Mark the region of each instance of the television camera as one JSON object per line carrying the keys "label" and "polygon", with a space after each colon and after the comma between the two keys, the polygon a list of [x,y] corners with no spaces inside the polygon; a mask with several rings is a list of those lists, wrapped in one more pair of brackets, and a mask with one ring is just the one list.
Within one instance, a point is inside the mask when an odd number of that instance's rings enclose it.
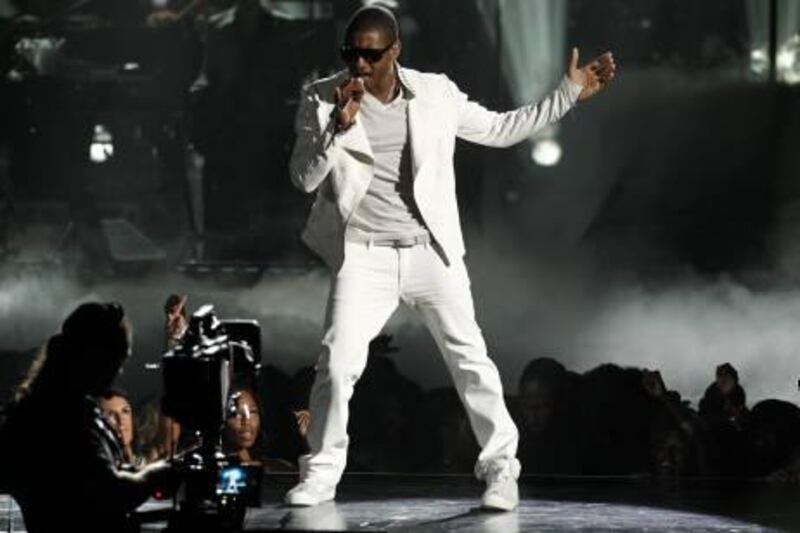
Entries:
{"label": "television camera", "polygon": [[169,531],[189,531],[206,530],[233,531],[241,529],[246,507],[258,505],[260,501],[261,467],[239,464],[222,453],[223,428],[230,411],[235,409],[229,396],[233,384],[254,386],[261,367],[260,327],[255,320],[218,320],[212,305],[204,305],[191,316],[188,328],[180,342],[162,356],[161,365],[164,387],[161,411],[179,423],[183,431],[194,432],[200,444],[173,459],[182,482],[176,498],[177,508],[172,509],[169,518]]}

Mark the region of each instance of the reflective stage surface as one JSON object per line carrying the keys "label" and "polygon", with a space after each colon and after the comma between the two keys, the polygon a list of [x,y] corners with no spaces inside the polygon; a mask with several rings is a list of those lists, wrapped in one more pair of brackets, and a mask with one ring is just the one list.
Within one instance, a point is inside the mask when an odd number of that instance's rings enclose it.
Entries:
{"label": "reflective stage surface", "polygon": [[[467,476],[347,475],[340,486],[336,501],[309,508],[289,508],[281,504],[282,495],[294,484],[294,475],[265,475],[262,507],[248,509],[244,525],[246,531],[390,531],[511,533],[521,531],[687,531],[746,532],[800,530],[800,508],[794,504],[800,497],[800,490],[794,487],[731,481],[696,481],[667,484],[632,478],[522,478],[521,483],[522,502],[518,510],[508,513],[485,513],[478,508],[482,485]],[[24,531],[18,511],[6,497],[0,497],[0,531]],[[152,501],[142,506],[146,519],[142,531],[163,531],[166,525],[158,516],[170,504]]]}

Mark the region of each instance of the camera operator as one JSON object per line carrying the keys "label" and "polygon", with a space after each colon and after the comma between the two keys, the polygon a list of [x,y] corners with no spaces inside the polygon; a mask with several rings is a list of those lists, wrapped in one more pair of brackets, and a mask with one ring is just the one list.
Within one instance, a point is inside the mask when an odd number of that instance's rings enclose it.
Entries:
{"label": "camera operator", "polygon": [[171,482],[172,468],[165,462],[155,463],[134,474],[120,470],[122,446],[113,427],[102,414],[95,398],[110,387],[130,351],[130,327],[119,304],[86,303],[78,307],[63,323],[61,332],[51,337],[32,365],[26,378],[18,389],[16,398],[8,409],[6,422],[0,433],[0,485],[12,495],[21,507],[27,530],[32,533],[59,530],[70,526],[85,531],[130,531],[135,529],[130,513],[148,498],[155,487],[163,488]]}

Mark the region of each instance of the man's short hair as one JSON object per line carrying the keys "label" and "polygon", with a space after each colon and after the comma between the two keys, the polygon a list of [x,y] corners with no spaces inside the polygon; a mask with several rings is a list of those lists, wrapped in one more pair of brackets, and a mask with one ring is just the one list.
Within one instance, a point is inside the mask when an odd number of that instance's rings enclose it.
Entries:
{"label": "man's short hair", "polygon": [[365,6],[357,10],[352,16],[349,21],[345,31],[345,42],[349,41],[356,33],[370,31],[378,31],[387,37],[389,43],[393,43],[399,39],[399,26],[397,20],[392,12],[387,8],[383,6],[373,4]]}

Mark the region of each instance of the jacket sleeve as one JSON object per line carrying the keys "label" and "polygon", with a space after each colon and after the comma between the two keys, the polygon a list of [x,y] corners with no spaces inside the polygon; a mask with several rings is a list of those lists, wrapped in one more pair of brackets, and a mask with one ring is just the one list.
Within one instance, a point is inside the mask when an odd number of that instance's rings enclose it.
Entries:
{"label": "jacket sleeve", "polygon": [[530,104],[511,111],[501,113],[492,111],[469,99],[454,83],[450,82],[452,95],[456,100],[458,119],[457,136],[478,144],[497,147],[507,147],[523,141],[545,126],[557,121],[569,111],[576,103],[582,87],[572,82],[565,76],[557,89],[539,102]]}
{"label": "jacket sleeve", "polygon": [[113,441],[102,421],[96,419],[91,422],[91,427],[88,432],[83,453],[84,457],[80,458],[85,473],[80,487],[86,491],[84,500],[95,502],[103,511],[118,514],[128,513],[134,510],[148,499],[156,489],[168,489],[175,476],[173,467],[164,461],[159,461],[148,465],[138,472],[132,473],[119,469],[117,451],[118,444]]}
{"label": "jacket sleeve", "polygon": [[294,185],[305,192],[312,192],[318,187],[330,172],[337,152],[336,139],[333,120],[329,120],[325,126],[321,127],[318,117],[319,98],[316,89],[312,84],[302,90],[300,104],[295,120],[295,130],[296,138],[289,165],[290,175]]}

